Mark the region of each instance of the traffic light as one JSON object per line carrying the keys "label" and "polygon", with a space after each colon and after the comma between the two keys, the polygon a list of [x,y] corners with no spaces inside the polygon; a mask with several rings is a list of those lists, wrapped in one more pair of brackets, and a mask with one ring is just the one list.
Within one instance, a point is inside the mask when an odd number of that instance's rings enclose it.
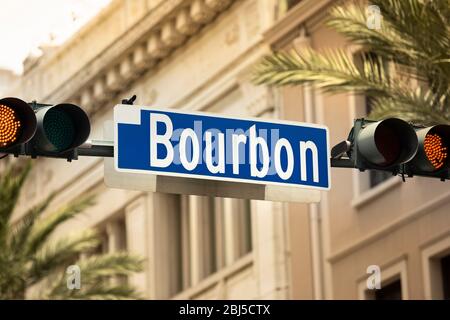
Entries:
{"label": "traffic light", "polygon": [[450,144],[450,125],[439,125],[428,127],[415,126],[397,118],[389,118],[381,121],[373,121],[365,119],[356,119],[347,139],[334,147],[331,152],[333,167],[347,167],[356,168],[362,171],[369,170],[379,170],[391,172],[392,174],[412,177],[416,175],[438,178],[442,180],[450,179],[450,159],[448,153],[448,148]]}
{"label": "traffic light", "polygon": [[78,106],[71,104],[59,104],[55,105],[39,104],[34,102],[27,103],[17,98],[5,98],[0,100],[0,153],[19,155],[28,155],[33,157],[42,156],[60,158],[64,158],[70,160],[77,158],[77,148],[85,142],[89,136],[90,132],[90,122],[88,117],[84,111]]}
{"label": "traffic light", "polygon": [[416,130],[419,146],[418,151],[414,158],[409,162],[405,168],[405,173],[410,176],[417,175],[440,178],[443,180],[450,179],[450,161],[448,153],[448,149],[450,141],[450,125],[437,125],[423,128],[417,126]]}
{"label": "traffic light", "polygon": [[418,143],[415,131],[409,124],[402,120],[394,118],[391,118],[376,122],[369,122],[361,120],[356,120],[354,128],[355,142],[355,160],[358,167],[373,169],[384,169],[393,168],[410,160],[415,156],[418,148]]}
{"label": "traffic light", "polygon": [[20,145],[29,141],[34,136],[37,127],[35,114],[31,106],[22,100],[15,98],[4,98],[0,100],[0,148],[1,152],[8,153],[7,151],[14,150]]}

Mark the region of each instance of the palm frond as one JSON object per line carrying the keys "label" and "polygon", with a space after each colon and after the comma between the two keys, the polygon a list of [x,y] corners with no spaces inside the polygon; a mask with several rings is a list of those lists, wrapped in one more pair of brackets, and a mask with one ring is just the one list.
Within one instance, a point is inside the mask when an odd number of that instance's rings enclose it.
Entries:
{"label": "palm frond", "polygon": [[16,205],[21,189],[31,169],[31,162],[28,161],[24,167],[11,166],[3,173],[0,179],[0,246],[4,246],[6,241],[9,223],[13,210]]}
{"label": "palm frond", "polygon": [[60,239],[53,243],[46,245],[35,254],[34,258],[34,262],[31,267],[27,278],[28,280],[28,285],[32,285],[40,281],[45,277],[61,268],[66,268],[70,262],[79,257],[79,254],[94,249],[99,243],[98,234],[93,230],[86,230],[73,236]]}
{"label": "palm frond", "polygon": [[[435,115],[429,115],[423,122],[448,123],[450,118],[449,91],[448,82],[445,90],[438,90],[434,87],[429,87],[425,94],[422,89],[415,93],[411,86],[409,73],[404,77],[388,74],[386,65],[388,62],[382,56],[361,54],[362,68],[357,66],[355,62],[344,50],[336,49],[319,52],[310,48],[306,48],[301,51],[280,52],[267,56],[255,67],[254,80],[257,84],[268,84],[277,86],[292,85],[313,84],[318,88],[330,93],[352,93],[361,94],[372,97],[378,106],[376,115],[389,114],[387,110],[388,106],[383,109],[380,102],[389,103],[390,109],[399,106],[399,111],[404,111],[409,105],[410,113],[402,118],[410,118],[419,119],[419,114],[435,113]],[[412,112],[416,115],[412,117]]]}
{"label": "palm frond", "polygon": [[66,288],[58,293],[50,294],[46,297],[49,299],[66,299],[89,300],[102,300],[106,299],[111,300],[117,300],[142,299],[141,295],[131,286],[126,284],[118,285],[114,285],[108,284],[104,282],[99,282],[94,285],[90,285],[79,290],[69,290]]}
{"label": "palm frond", "polygon": [[52,281],[52,285],[44,292],[40,295],[54,299],[111,299],[127,299],[139,297],[134,290],[130,287],[117,284],[111,284],[108,278],[116,276],[127,276],[133,273],[142,271],[143,265],[143,260],[135,256],[122,252],[117,253],[92,256],[75,263],[80,267],[81,275],[81,290],[69,290],[66,283],[66,279],[63,275],[59,279]]}
{"label": "palm frond", "polygon": [[362,94],[378,98],[382,97],[399,100],[403,102],[419,106],[422,101],[417,101],[409,94],[410,88],[407,83],[398,80],[393,82],[383,67],[384,61],[379,57],[361,56],[363,67],[359,69],[354,61],[342,50],[327,51],[323,53],[307,48],[300,52],[292,51],[287,53],[282,52],[267,56],[255,67],[254,80],[257,84],[268,84],[277,86],[290,85],[301,85],[307,83],[311,83],[326,92],[335,93],[350,93]]}
{"label": "palm frond", "polygon": [[326,24],[343,35],[354,43],[362,46],[367,50],[375,53],[380,56],[390,59],[395,59],[400,64],[411,67],[416,67],[415,62],[418,59],[425,59],[429,58],[423,52],[419,51],[406,39],[397,33],[393,31],[387,23],[383,23],[381,30],[368,28],[366,24],[367,18],[365,8],[360,4],[355,4],[351,3],[345,6],[336,6],[330,12],[330,17]]}
{"label": "palm frond", "polygon": [[24,299],[24,294],[26,287],[26,260],[16,260],[14,256],[10,255],[5,259],[3,258],[0,264],[0,297],[2,300],[7,299]]}
{"label": "palm frond", "polygon": [[83,274],[85,281],[88,281],[97,277],[111,276],[124,275],[128,275],[132,273],[142,271],[143,260],[126,252],[117,252],[108,254],[92,256],[78,263]]}
{"label": "palm frond", "polygon": [[36,252],[44,245],[46,241],[59,225],[68,220],[71,219],[83,211],[94,203],[95,195],[88,195],[68,204],[69,205],[64,206],[54,213],[36,222],[32,229],[26,244],[26,254],[30,255]]}
{"label": "palm frond", "polygon": [[[436,97],[431,90],[424,90],[419,87],[414,91],[406,93],[410,95],[410,100],[414,100],[418,103],[413,104],[397,99],[383,98],[375,99],[373,102],[373,110],[370,116],[374,119],[381,119],[391,117],[397,117],[414,123],[426,125],[431,125],[439,123],[442,124],[450,124],[450,115],[446,112],[439,111],[434,106]],[[443,105],[443,101],[446,97],[445,95],[438,98],[440,105]]]}
{"label": "palm frond", "polygon": [[[387,80],[384,73],[380,72],[374,64],[366,63],[364,72],[360,71],[350,56],[343,50],[328,50],[324,52],[318,52],[310,48],[306,48],[300,52],[293,50],[287,53],[281,52],[265,57],[259,65],[255,68],[254,77],[254,81],[258,84],[269,84],[278,86],[289,85],[299,85],[307,83],[313,83],[325,91],[333,93],[353,91],[364,93],[371,93],[374,95],[389,95],[390,88],[386,82]],[[372,70],[367,70],[367,68],[372,68]]]}
{"label": "palm frond", "polygon": [[400,1],[396,0],[378,0],[370,2],[380,7],[383,21],[381,30],[369,29],[366,25],[367,18],[364,5],[351,3],[344,6],[337,6],[331,10],[328,25],[355,43],[362,45],[365,49],[375,53],[409,69],[412,76],[428,83],[434,94],[439,96],[448,92],[448,87],[450,80],[450,64],[446,62],[449,56],[450,48],[450,41],[448,23],[449,8],[444,4],[450,5],[448,0],[427,1],[409,0]]}
{"label": "palm frond", "polygon": [[[384,21],[389,24],[390,29],[400,35],[414,45],[415,49],[431,55],[448,55],[449,44],[448,33],[448,24],[449,20],[444,17],[449,16],[448,0],[404,0],[400,1],[396,0],[373,0],[371,2],[380,8]],[[447,2],[447,7],[443,4]],[[433,32],[432,37],[429,32]]]}
{"label": "palm frond", "polygon": [[43,201],[34,207],[29,210],[11,229],[9,238],[9,246],[13,252],[18,255],[25,253],[24,246],[36,221],[48,207],[50,203],[56,194],[53,193]]}

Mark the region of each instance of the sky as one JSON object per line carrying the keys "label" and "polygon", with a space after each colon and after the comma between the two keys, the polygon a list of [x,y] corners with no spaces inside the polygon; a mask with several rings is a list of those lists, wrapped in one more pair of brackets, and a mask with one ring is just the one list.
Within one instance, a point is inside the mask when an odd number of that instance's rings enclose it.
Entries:
{"label": "sky", "polygon": [[22,72],[22,61],[31,53],[39,54],[39,45],[44,44],[61,44],[84,25],[104,7],[112,0],[0,0],[0,46],[2,46],[0,57],[0,68],[10,69],[19,74]]}

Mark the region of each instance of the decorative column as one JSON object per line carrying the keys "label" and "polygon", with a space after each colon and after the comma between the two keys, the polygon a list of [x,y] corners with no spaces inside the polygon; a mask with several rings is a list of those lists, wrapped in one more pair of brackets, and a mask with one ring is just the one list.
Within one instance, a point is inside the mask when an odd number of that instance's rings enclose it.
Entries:
{"label": "decorative column", "polygon": [[283,207],[283,204],[279,202],[259,201],[253,201],[252,205],[253,249],[255,256],[255,269],[258,280],[259,288],[259,299],[288,299],[289,287],[287,262],[286,220],[287,215]]}
{"label": "decorative column", "polygon": [[149,235],[147,231],[148,221],[147,217],[148,213],[147,196],[141,196],[125,208],[125,216],[127,247],[128,252],[139,256],[144,259],[144,268],[143,272],[134,274],[129,277],[129,283],[137,288],[143,295],[148,296],[149,294],[148,274],[149,267],[148,244],[148,239]]}

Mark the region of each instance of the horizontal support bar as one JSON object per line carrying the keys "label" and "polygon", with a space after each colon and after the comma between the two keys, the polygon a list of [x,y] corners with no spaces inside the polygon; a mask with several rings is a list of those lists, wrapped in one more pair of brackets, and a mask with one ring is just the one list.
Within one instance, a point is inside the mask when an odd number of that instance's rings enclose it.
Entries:
{"label": "horizontal support bar", "polygon": [[83,156],[104,157],[114,157],[114,142],[112,141],[89,140],[88,140],[84,144],[77,148],[78,157],[79,156]]}
{"label": "horizontal support bar", "polygon": [[[112,141],[93,140],[89,140],[79,147],[77,149],[78,156],[84,156],[105,157],[114,157],[114,142]],[[353,162],[349,159],[337,159],[331,158],[331,167],[346,168],[354,168]]]}
{"label": "horizontal support bar", "polygon": [[[93,141],[88,141],[81,146],[77,148],[78,156],[84,156],[105,157],[114,157],[114,143],[111,141],[101,141],[91,140]],[[348,168],[354,168],[353,162],[349,159],[335,159],[331,158],[331,167]]]}
{"label": "horizontal support bar", "polygon": [[343,158],[332,158],[330,159],[331,165],[331,167],[340,168],[355,168],[353,161],[347,158],[341,159]]}

